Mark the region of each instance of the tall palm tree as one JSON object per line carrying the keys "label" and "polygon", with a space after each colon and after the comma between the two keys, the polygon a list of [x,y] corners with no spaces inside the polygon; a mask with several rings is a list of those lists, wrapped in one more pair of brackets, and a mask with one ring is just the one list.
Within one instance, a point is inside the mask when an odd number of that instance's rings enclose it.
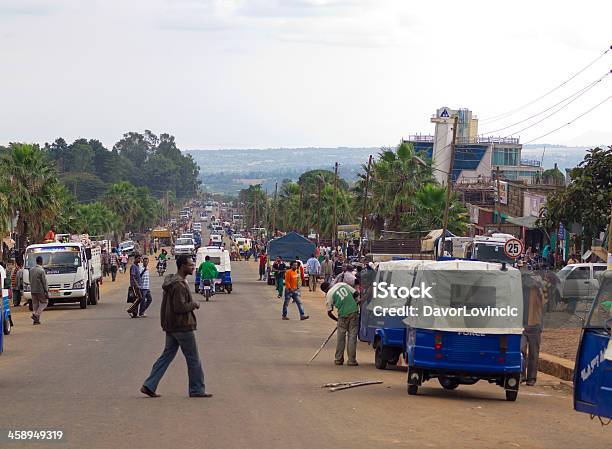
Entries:
{"label": "tall palm tree", "polygon": [[5,186],[10,190],[8,197],[8,207],[12,216],[16,216],[18,211],[17,231],[21,236],[28,235],[35,239],[42,237],[44,224],[53,221],[61,211],[61,205],[59,199],[60,186],[55,168],[46,158],[38,146],[26,144],[12,143],[7,154],[0,159],[0,173],[7,174],[8,180]]}
{"label": "tall palm tree", "polygon": [[91,235],[105,235],[113,231],[119,225],[119,217],[103,203],[99,202],[79,206],[77,210],[77,214],[81,220],[83,228],[80,232],[88,233]]}
{"label": "tall palm tree", "polygon": [[130,182],[120,182],[110,186],[105,195],[103,202],[120,218],[120,226],[116,229],[119,231],[124,231],[130,228],[137,218],[140,206],[137,200],[137,190]]}
{"label": "tall palm tree", "polygon": [[[443,219],[446,200],[446,188],[435,184],[430,183],[425,185],[414,194],[413,205],[413,210],[408,214],[403,217],[403,223],[408,229],[416,231],[428,231],[434,229],[441,229],[443,226]],[[451,196],[448,219],[448,230],[453,233],[460,235],[464,235],[467,229],[467,224],[469,220],[469,216],[466,208],[460,201],[457,194],[453,193]]]}
{"label": "tall palm tree", "polygon": [[[423,185],[434,181],[431,167],[420,159],[410,143],[402,143],[395,149],[384,149],[379,153],[377,161],[373,161],[370,173],[370,183],[368,203],[368,210],[372,213],[374,221],[381,223],[391,230],[405,230],[402,217],[413,209],[413,200],[415,192]],[[365,174],[361,174],[356,191],[362,198],[365,182]]]}

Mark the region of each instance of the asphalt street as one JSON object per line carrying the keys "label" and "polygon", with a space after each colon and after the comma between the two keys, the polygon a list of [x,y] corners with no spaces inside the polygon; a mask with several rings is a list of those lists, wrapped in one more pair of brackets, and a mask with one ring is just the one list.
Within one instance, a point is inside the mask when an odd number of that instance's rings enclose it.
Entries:
{"label": "asphalt street", "polygon": [[[369,448],[395,447],[418,448],[611,448],[610,432],[585,415],[572,411],[571,392],[543,385],[522,389],[516,403],[506,402],[502,388],[482,383],[446,392],[434,381],[421,388],[418,396],[406,396],[405,372],[398,368],[384,371],[374,369],[372,348],[360,343],[358,354],[359,367],[333,366],[333,340],[309,367],[306,363],[334,326],[324,312],[322,294],[304,294],[304,303],[311,320],[299,321],[296,307],[290,304],[289,321],[281,321],[281,304],[272,288],[257,280],[257,264],[252,262],[233,262],[234,293],[215,296],[196,312],[199,321],[197,337],[206,377],[206,388],[215,395],[210,399],[187,398],[187,368],[180,352],[159,387],[160,398],[145,398],[138,390],[163,347],[164,337],[159,324],[161,278],[152,275],[153,303],[146,318],[130,319],[126,312],[127,274],[115,284],[105,281],[100,304],[81,310],[70,305],[45,311],[42,326],[32,326],[27,311],[16,312],[14,332],[6,339],[5,352],[0,358],[0,429],[62,429],[67,437],[62,443],[0,443],[1,447],[136,448]],[[383,384],[331,393],[320,387],[325,383],[356,380],[383,380]]]}

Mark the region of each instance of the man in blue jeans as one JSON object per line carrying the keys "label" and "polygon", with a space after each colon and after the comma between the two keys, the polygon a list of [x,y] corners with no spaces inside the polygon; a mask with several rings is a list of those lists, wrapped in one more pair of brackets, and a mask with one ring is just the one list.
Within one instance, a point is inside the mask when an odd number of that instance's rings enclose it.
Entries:
{"label": "man in blue jeans", "polygon": [[192,258],[186,255],[181,255],[176,258],[177,274],[166,276],[163,285],[163,298],[161,306],[161,325],[166,334],[166,338],[164,351],[153,366],[150,374],[139,391],[151,397],[160,397],[156,392],[158,384],[172,361],[180,347],[185,357],[188,369],[189,387],[189,397],[208,398],[213,396],[205,391],[204,374],[199,356],[194,332],[197,326],[194,310],[199,308],[199,303],[193,301],[189,287],[186,281],[186,275],[193,275],[195,264]]}

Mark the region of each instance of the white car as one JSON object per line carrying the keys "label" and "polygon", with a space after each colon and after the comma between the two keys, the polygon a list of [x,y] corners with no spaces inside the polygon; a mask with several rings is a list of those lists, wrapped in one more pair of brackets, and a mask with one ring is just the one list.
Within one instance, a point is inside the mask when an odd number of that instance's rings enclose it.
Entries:
{"label": "white car", "polygon": [[222,246],[222,242],[223,240],[221,235],[217,234],[211,234],[210,237],[210,241],[212,246]]}
{"label": "white car", "polygon": [[182,238],[177,239],[173,248],[173,255],[194,255],[196,251],[194,240],[191,238],[186,238],[180,237]]}
{"label": "white car", "polygon": [[132,241],[124,241],[119,244],[119,250],[121,253],[125,253],[129,256],[130,256],[134,255],[135,251],[135,243]]}

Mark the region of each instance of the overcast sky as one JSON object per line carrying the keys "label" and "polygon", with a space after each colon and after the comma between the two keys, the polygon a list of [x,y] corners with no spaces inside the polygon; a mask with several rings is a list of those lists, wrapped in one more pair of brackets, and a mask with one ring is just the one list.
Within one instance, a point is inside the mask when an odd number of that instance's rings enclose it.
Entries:
{"label": "overcast sky", "polygon": [[[429,117],[441,106],[469,108],[484,119],[521,106],[569,78],[612,45],[611,0],[570,2],[533,0],[527,1],[279,0],[0,0],[0,145],[12,141],[45,142],[61,136],[70,141],[79,137],[98,138],[110,147],[127,130],[173,133],[182,149],[392,145],[410,134],[434,132]],[[579,121],[539,141],[564,144],[612,144],[612,99]],[[484,132],[512,124],[546,108],[582,88],[612,69],[612,50],[588,70],[549,97],[512,116],[479,128]],[[612,94],[611,75],[555,116],[520,134],[522,142],[533,139],[567,122]],[[521,126],[497,133],[507,135]]]}

